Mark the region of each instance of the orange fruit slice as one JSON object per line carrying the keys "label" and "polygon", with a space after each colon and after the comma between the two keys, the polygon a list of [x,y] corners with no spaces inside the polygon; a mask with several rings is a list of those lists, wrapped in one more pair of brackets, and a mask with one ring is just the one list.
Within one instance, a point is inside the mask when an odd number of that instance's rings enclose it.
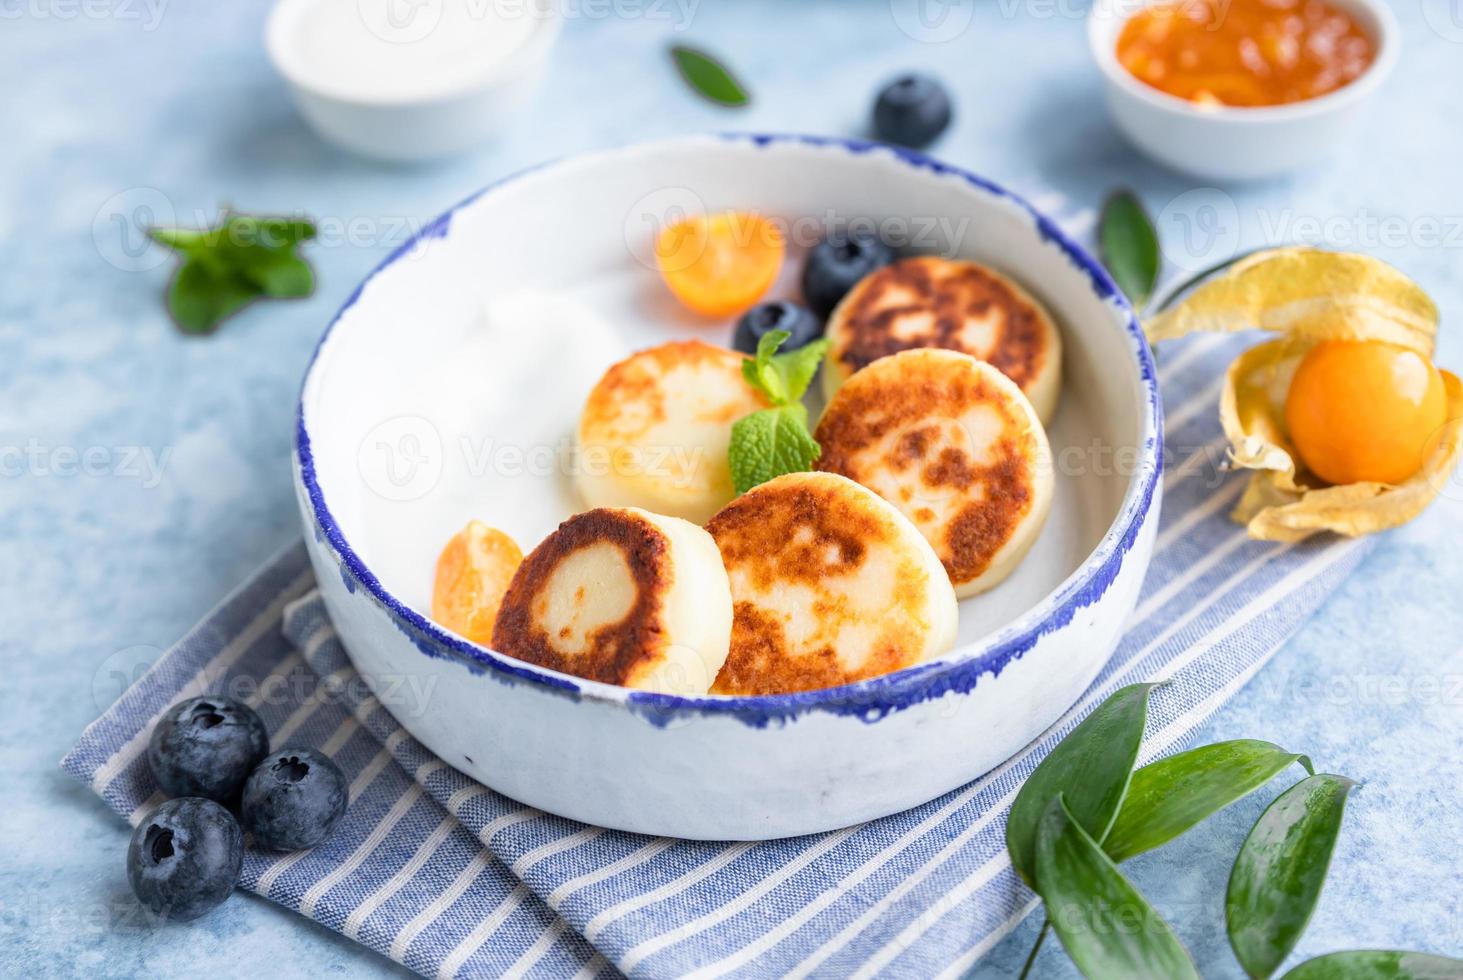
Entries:
{"label": "orange fruit slice", "polygon": [[437,562],[432,601],[432,616],[437,622],[472,641],[484,645],[489,643],[502,599],[523,558],[522,550],[507,534],[474,520],[449,540]]}
{"label": "orange fruit slice", "polygon": [[662,231],[654,245],[659,270],[673,294],[687,307],[706,316],[723,317],[746,311],[766,293],[778,275],[785,252],[784,236],[770,220],[749,212],[726,212],[689,218],[674,224]]}

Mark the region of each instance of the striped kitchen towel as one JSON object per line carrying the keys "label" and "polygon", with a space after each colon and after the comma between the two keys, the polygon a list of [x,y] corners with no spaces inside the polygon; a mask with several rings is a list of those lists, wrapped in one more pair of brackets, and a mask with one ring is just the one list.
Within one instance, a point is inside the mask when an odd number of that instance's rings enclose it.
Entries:
{"label": "striped kitchen towel", "polygon": [[1250,541],[1227,517],[1244,479],[1220,473],[1223,445],[1215,416],[1219,376],[1244,338],[1196,337],[1165,348],[1161,368],[1167,412],[1166,500],[1150,574],[1121,644],[1090,690],[1055,727],[1003,766],[972,783],[908,812],[836,832],[774,842],[725,844],[650,838],[591,827],[518,805],[457,773],[406,733],[355,674],[313,588],[302,545],[288,549],[215,610],[88,730],[62,764],[135,824],[160,801],[142,753],[154,719],[173,701],[204,691],[233,694],[258,706],[276,745],[315,745],[335,758],[351,780],[348,817],[328,842],[308,853],[247,853],[242,884],[428,976],[553,976],[627,973],[636,976],[955,976],[968,968],[1035,905],[1006,860],[1003,818],[1022,780],[1053,745],[1114,688],[1143,679],[1171,679],[1153,698],[1144,759],[1182,748],[1194,730],[1248,680],[1361,559],[1367,543],[1329,538],[1292,546]]}

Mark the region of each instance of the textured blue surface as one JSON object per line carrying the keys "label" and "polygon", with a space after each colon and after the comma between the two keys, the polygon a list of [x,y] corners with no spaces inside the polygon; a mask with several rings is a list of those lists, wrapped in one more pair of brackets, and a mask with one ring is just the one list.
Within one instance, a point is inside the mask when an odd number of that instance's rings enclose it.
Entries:
{"label": "textured blue surface", "polygon": [[[1456,93],[1463,82],[1463,23],[1439,0],[1399,3],[1406,53],[1363,134],[1307,175],[1251,187],[1206,191],[1135,156],[1105,121],[1077,4],[1043,0],[982,3],[971,26],[944,44],[920,43],[901,32],[887,2],[697,3],[683,32],[678,7],[624,3],[623,11],[670,10],[670,15],[605,16],[603,6],[578,2],[537,102],[497,148],[448,166],[402,172],[356,162],[316,142],[298,120],[259,49],[263,4],[121,4],[91,5],[5,4],[0,34],[0,484],[0,657],[0,791],[0,975],[230,973],[251,962],[294,975],[396,970],[389,962],[265,903],[239,896],[224,914],[154,932],[134,918],[123,867],[127,830],[55,762],[137,668],[183,632],[241,577],[298,533],[288,467],[295,386],[321,328],[360,278],[420,223],[493,178],[547,157],[652,136],[729,127],[858,135],[875,86],[891,72],[918,65],[945,77],[957,99],[957,122],[935,153],[1010,186],[1059,214],[1094,207],[1115,183],[1136,186],[1159,217],[1171,266],[1196,266],[1231,247],[1303,239],[1377,252],[1423,283],[1445,312],[1439,362],[1463,367],[1463,342],[1452,328],[1463,301],[1463,195]],[[1320,614],[1211,725],[1208,737],[1265,736],[1360,780],[1325,895],[1300,951],[1395,945],[1463,955],[1463,898],[1457,842],[1463,835],[1463,554],[1463,485],[1419,520],[1388,537]],[[170,208],[184,224],[225,204],[258,211],[308,211],[335,232],[311,251],[322,285],[309,302],[253,308],[209,341],[179,338],[158,303],[166,267],[126,272],[123,230],[110,215]],[[1137,884],[1174,923],[1207,977],[1240,976],[1223,942],[1221,895],[1233,852],[1276,785],[1130,867]],[[717,111],[683,94],[660,51],[673,38],[723,52],[755,92],[745,113]],[[985,960],[982,976],[1013,974],[1035,935],[1032,919]],[[1037,975],[1072,976],[1059,949],[1044,951]],[[952,4],[953,30],[971,5]]]}

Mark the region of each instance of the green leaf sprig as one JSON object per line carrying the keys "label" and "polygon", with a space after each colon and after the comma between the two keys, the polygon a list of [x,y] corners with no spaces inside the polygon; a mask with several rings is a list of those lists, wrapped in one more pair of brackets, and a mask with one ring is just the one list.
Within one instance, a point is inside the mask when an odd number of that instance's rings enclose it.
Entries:
{"label": "green leaf sprig", "polygon": [[1129,190],[1120,190],[1108,197],[1101,212],[1098,237],[1104,263],[1119,287],[1136,310],[1142,310],[1153,292],[1160,273],[1160,253],[1157,232],[1140,200]]}
{"label": "green leaf sprig", "polygon": [[698,49],[682,45],[674,45],[670,50],[673,61],[681,77],[691,89],[704,98],[718,105],[732,108],[746,106],[750,101],[750,96],[745,88],[721,62],[711,55]]}
{"label": "green leaf sprig", "polygon": [[258,298],[299,298],[312,294],[316,280],[311,265],[297,254],[298,245],[315,237],[316,226],[306,218],[264,217],[227,212],[218,225],[207,229],[151,228],[149,237],[181,255],[182,261],[167,291],[167,307],[180,331],[196,335],[214,331],[222,321]]}
{"label": "green leaf sprig", "polygon": [[[1092,980],[1195,978],[1199,975],[1178,937],[1117,867],[1119,862],[1159,847],[1265,784],[1291,764],[1300,763],[1309,775],[1276,798],[1255,823],[1234,864],[1226,896],[1226,921],[1232,949],[1250,978],[1270,978],[1295,947],[1319,899],[1352,781],[1342,776],[1313,772],[1310,760],[1266,741],[1243,739],[1203,746],[1133,769],[1146,720],[1147,700],[1154,685],[1138,684],[1116,691],[1059,743],[1025,781],[1008,815],[1006,838],[1013,866],[1043,899],[1048,914],[1021,976],[1028,975],[1049,929],[1056,933],[1076,966]],[[1463,980],[1463,961],[1427,954],[1385,950],[1330,953],[1296,965],[1282,980]]]}
{"label": "green leaf sprig", "polygon": [[821,338],[793,351],[778,354],[778,349],[792,335],[786,331],[774,329],[760,338],[755,356],[745,359],[742,364],[743,377],[749,385],[763,393],[772,406],[745,416],[733,424],[728,459],[736,493],[743,493],[764,482],[784,474],[807,471],[821,454],[821,448],[809,430],[807,411],[801,400],[826,352],[829,341]]}

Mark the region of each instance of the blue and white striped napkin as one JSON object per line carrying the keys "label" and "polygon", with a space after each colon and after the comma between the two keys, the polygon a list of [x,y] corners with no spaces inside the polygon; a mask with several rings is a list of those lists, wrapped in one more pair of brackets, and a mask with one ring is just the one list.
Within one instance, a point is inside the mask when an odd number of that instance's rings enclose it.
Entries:
{"label": "blue and white striped napkin", "polygon": [[1160,369],[1168,412],[1166,500],[1152,568],[1122,643],[1088,693],[1058,724],[1014,759],[973,783],[905,813],[837,832],[774,842],[724,844],[652,838],[594,828],[518,805],[453,770],[401,729],[355,674],[316,594],[302,546],[288,549],[220,605],[88,730],[62,764],[134,824],[160,801],[142,754],[154,719],[173,701],[205,691],[238,695],[257,705],[275,744],[315,745],[336,759],[351,781],[349,814],[329,842],[295,855],[248,852],[241,884],[429,976],[808,976],[955,976],[967,969],[1035,906],[1006,859],[1003,816],[1022,780],[1053,745],[1113,689],[1142,679],[1171,679],[1153,698],[1144,760],[1184,747],[1191,733],[1245,683],[1362,558],[1367,543],[1329,538],[1294,546],[1252,542],[1226,518],[1244,479],[1218,473],[1224,447],[1215,415],[1219,376],[1244,338],[1199,337],[1166,347]]}

